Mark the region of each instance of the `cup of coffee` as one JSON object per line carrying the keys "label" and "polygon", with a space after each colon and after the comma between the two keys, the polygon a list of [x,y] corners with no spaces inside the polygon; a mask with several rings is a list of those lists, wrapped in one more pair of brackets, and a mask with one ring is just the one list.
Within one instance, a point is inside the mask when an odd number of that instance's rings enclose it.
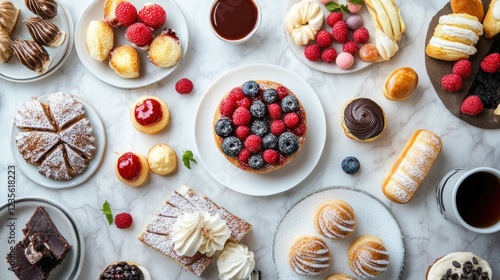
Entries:
{"label": "cup of coffee", "polygon": [[496,169],[488,167],[478,167],[470,170],[456,169],[451,171],[443,177],[437,189],[436,193],[437,203],[441,213],[445,219],[462,226],[467,229],[474,232],[486,234],[500,231],[500,171]]}

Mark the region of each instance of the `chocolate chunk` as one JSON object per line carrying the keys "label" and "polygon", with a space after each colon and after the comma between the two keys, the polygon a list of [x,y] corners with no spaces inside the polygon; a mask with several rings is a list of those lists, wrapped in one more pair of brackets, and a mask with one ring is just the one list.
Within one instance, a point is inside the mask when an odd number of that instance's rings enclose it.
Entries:
{"label": "chocolate chunk", "polygon": [[459,268],[461,267],[460,263],[456,261],[453,261],[452,264],[454,267]]}
{"label": "chocolate chunk", "polygon": [[473,264],[469,261],[468,261],[464,263],[463,266],[463,272],[467,274],[470,274],[472,271]]}
{"label": "chocolate chunk", "polygon": [[473,256],[472,262],[473,260],[473,264],[477,265],[478,263],[477,259],[474,257]]}
{"label": "chocolate chunk", "polygon": [[454,280],[458,280],[459,276],[457,273],[453,273],[451,276],[451,279]]}

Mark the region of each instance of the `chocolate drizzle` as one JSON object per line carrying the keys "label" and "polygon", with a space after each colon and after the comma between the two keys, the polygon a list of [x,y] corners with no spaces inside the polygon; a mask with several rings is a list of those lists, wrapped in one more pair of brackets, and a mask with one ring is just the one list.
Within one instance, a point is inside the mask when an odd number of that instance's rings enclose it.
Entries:
{"label": "chocolate drizzle", "polygon": [[382,108],[376,103],[370,99],[366,98],[357,98],[347,104],[344,109],[344,121],[346,126],[350,133],[360,140],[366,140],[378,136],[383,130],[385,126],[385,117]]}
{"label": "chocolate drizzle", "polygon": [[52,19],[57,16],[57,12],[58,6],[57,2],[54,0],[25,0],[25,4],[27,8],[31,11],[44,19]]}
{"label": "chocolate drizzle", "polygon": [[2,63],[6,62],[12,57],[13,53],[11,45],[11,41],[9,35],[5,32],[2,30],[0,30],[0,63]]}
{"label": "chocolate drizzle", "polygon": [[65,32],[61,30],[54,24],[50,21],[42,19],[42,18],[37,16],[37,17],[28,18],[22,21],[26,24],[26,26],[34,41],[41,45],[50,46],[60,46],[64,42],[65,36]]}
{"label": "chocolate drizzle", "polygon": [[39,44],[33,41],[25,40],[15,40],[12,44],[12,48],[17,59],[21,63],[29,69],[37,72],[41,74],[46,72],[51,61],[50,57],[47,51]]}

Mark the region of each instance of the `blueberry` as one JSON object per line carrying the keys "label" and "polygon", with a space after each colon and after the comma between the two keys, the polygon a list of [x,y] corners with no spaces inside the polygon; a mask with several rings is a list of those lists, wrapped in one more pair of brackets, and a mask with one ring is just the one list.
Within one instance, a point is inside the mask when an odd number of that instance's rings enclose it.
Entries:
{"label": "blueberry", "polygon": [[233,132],[233,126],[232,122],[228,119],[227,118],[223,118],[221,119],[220,119],[216,122],[215,129],[216,134],[221,137],[225,137],[230,136]]}
{"label": "blueberry", "polygon": [[259,93],[260,89],[259,84],[255,81],[246,81],[242,86],[242,90],[245,96],[252,97],[256,97]]}
{"label": "blueberry", "polygon": [[256,169],[261,169],[264,165],[265,163],[262,157],[263,156],[257,155],[252,155],[248,160],[248,165],[253,169],[258,170]]}
{"label": "blueberry", "polygon": [[282,109],[284,113],[293,112],[297,110],[299,106],[297,98],[291,95],[288,95],[282,99],[281,106]]}
{"label": "blueberry", "polygon": [[348,174],[353,174],[357,173],[360,168],[360,163],[357,158],[350,156],[344,159],[341,164],[343,171]]}
{"label": "blueberry", "polygon": [[276,102],[278,99],[278,92],[274,89],[266,89],[263,94],[263,100],[268,104]]}
{"label": "blueberry", "polygon": [[234,136],[229,136],[231,137],[224,138],[222,142],[221,148],[224,153],[228,156],[234,157],[238,156],[239,152],[241,151],[243,146],[241,141],[236,137]]}
{"label": "blueberry", "polygon": [[250,108],[250,112],[252,116],[252,117],[260,119],[264,117],[266,113],[266,107],[264,103],[262,101],[258,100],[253,102]]}
{"label": "blueberry", "polygon": [[289,156],[293,154],[298,151],[299,147],[299,142],[298,137],[294,134],[290,132],[284,132],[279,136],[278,141],[278,148],[280,153],[285,156]]}
{"label": "blueberry", "polygon": [[252,134],[255,134],[261,137],[262,137],[270,132],[270,128],[268,124],[264,121],[260,120],[256,120],[252,122],[251,126],[250,130],[251,129]]}
{"label": "blueberry", "polygon": [[264,149],[277,149],[278,139],[274,134],[270,133],[269,133],[262,138],[262,144]]}

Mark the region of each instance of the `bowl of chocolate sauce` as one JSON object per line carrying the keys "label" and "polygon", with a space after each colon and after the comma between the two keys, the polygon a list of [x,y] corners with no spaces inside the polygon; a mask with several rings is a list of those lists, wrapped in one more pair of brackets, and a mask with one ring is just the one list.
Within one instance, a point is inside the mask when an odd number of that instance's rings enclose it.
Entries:
{"label": "bowl of chocolate sauce", "polygon": [[261,12],[260,7],[255,0],[214,0],[209,11],[209,18],[210,24],[215,35],[222,40],[231,43],[238,44],[247,41],[255,33],[259,26],[261,21]]}

